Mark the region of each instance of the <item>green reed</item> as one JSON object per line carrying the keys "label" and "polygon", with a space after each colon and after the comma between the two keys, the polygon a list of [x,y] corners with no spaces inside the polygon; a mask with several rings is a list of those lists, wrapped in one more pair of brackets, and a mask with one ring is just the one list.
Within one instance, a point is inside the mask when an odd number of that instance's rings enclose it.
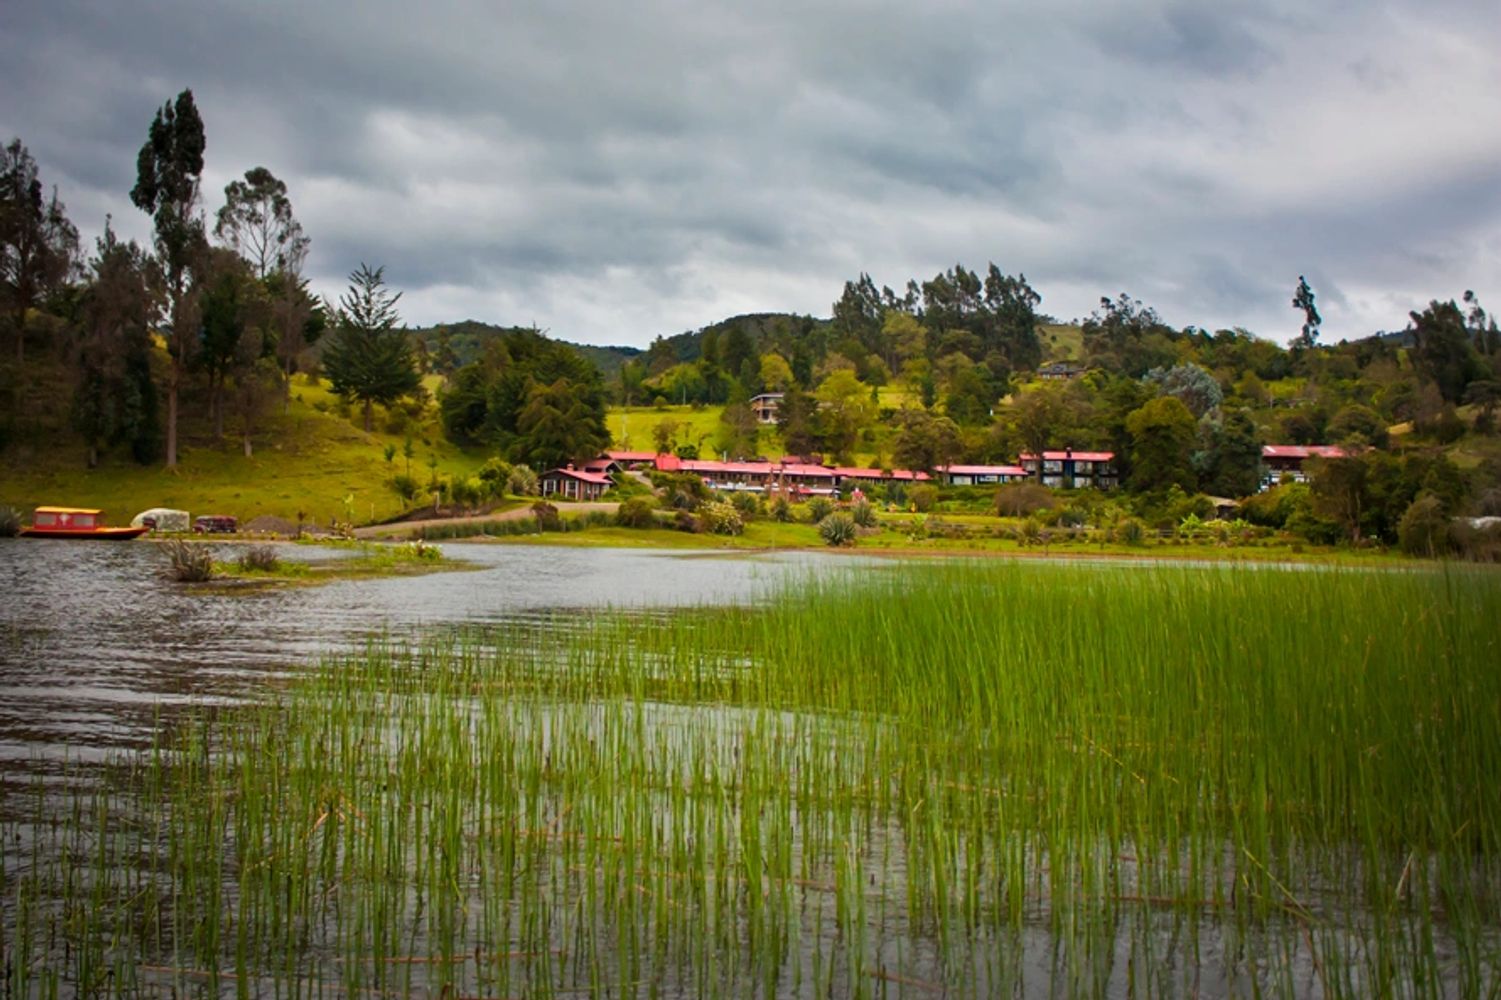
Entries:
{"label": "green reed", "polygon": [[975,995],[1046,989],[1064,995],[1476,995],[1498,988],[1501,796],[1501,579],[1456,571],[1398,573],[966,563],[869,568],[781,585],[757,605],[650,616],[609,613],[444,635],[410,649],[379,644],[325,661],[262,706],[193,718],[122,772],[6,801],[4,948],[14,994],[236,989],[245,995],[374,992],[470,995]]}

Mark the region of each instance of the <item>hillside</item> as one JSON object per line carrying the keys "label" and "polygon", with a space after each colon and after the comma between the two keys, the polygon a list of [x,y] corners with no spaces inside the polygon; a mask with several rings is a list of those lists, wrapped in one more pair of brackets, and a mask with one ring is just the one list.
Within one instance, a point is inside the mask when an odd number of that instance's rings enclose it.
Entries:
{"label": "hillside", "polygon": [[[273,404],[253,440],[253,455],[245,457],[231,419],[223,442],[213,442],[207,422],[189,417],[182,421],[179,468],[171,473],[160,464],[140,466],[121,450],[106,453],[96,469],[86,469],[84,442],[68,428],[68,402],[72,393],[66,370],[55,363],[35,362],[35,390],[9,447],[0,453],[0,503],[27,512],[41,504],[101,507],[111,523],[124,523],[141,510],[157,506],[236,516],[245,521],[264,514],[327,525],[334,520],[363,522],[391,517],[405,506],[388,485],[393,475],[406,471],[404,417],[378,411],[377,426],[370,434],[340,412],[339,404],[324,384],[296,377],[289,405]],[[409,425],[413,451],[409,474],[424,483],[434,474],[429,463],[436,458],[438,476],[470,475],[483,463],[484,455],[464,452],[445,440],[430,412]],[[201,411],[192,398],[186,397],[185,415]],[[386,447],[394,447],[394,460],[386,462]]]}
{"label": "hillside", "polygon": [[[446,339],[452,367],[457,368],[477,360],[482,356],[487,343],[499,336],[530,328],[501,326],[474,320],[467,320],[460,322],[409,329],[410,335],[419,343],[436,369],[441,367],[437,363]],[[640,349],[626,346],[600,346],[563,342],[584,356],[600,370],[607,381],[617,378],[622,364],[644,353]]]}

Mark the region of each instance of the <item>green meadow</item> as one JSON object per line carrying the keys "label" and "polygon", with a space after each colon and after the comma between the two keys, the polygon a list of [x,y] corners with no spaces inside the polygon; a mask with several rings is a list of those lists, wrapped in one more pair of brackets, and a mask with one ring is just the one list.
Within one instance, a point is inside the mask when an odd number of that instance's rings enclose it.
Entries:
{"label": "green meadow", "polygon": [[6,800],[4,957],[10,993],[503,996],[1488,996],[1501,986],[1501,577],[1480,571],[1101,566],[969,560],[880,564],[772,584],[754,605],[664,613],[579,612],[328,657],[250,707],[199,710],[164,726],[160,745],[99,774],[45,783]]}

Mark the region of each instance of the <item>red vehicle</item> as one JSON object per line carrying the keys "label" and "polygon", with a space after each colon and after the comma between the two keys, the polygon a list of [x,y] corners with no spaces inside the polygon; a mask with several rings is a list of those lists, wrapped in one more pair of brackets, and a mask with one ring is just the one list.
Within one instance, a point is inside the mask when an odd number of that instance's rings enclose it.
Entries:
{"label": "red vehicle", "polygon": [[204,515],[194,519],[192,531],[199,534],[216,533],[234,533],[238,531],[237,519],[231,516],[217,515]]}

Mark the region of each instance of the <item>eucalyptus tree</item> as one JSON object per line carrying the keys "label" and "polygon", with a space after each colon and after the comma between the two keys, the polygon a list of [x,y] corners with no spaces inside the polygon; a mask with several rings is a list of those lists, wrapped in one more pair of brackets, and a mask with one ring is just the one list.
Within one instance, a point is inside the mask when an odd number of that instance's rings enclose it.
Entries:
{"label": "eucalyptus tree", "polygon": [[61,285],[78,270],[79,242],[77,230],[70,221],[54,187],[50,198],[46,197],[35,160],[18,137],[0,151],[0,289],[16,335],[16,358],[18,367],[24,364],[26,314],[49,292]]}
{"label": "eucalyptus tree", "polygon": [[258,279],[263,280],[274,271],[284,270],[294,263],[298,272],[309,242],[299,222],[295,219],[285,183],[263,166],[257,166],[245,172],[243,179],[235,179],[225,186],[225,204],[218,210],[214,235],[245,259]]}
{"label": "eucalyptus tree", "polygon": [[190,90],[185,90],[158,109],[137,159],[137,182],[130,195],[133,204],[153,217],[154,241],[168,301],[168,348],[170,359],[167,389],[166,467],[177,467],[178,394],[199,334],[191,314],[192,280],[202,265],[206,243],[203,220],[198,208],[200,181],[204,165],[205,129]]}

